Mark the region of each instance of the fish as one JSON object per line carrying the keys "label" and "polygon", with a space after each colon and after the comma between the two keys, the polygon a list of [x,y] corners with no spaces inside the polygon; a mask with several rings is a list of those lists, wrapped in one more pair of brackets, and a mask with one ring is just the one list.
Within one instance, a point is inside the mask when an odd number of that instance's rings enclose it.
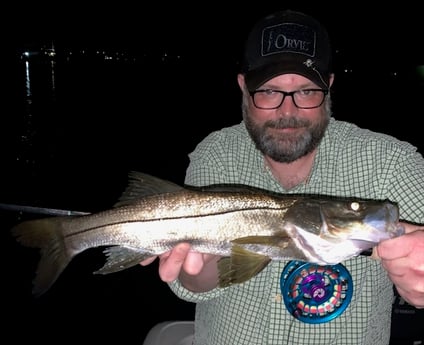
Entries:
{"label": "fish", "polygon": [[13,235],[21,245],[39,249],[40,257],[33,282],[32,294],[39,296],[48,291],[74,257],[89,248],[104,247],[105,263],[95,274],[108,274],[121,271],[136,265],[148,258],[160,255],[182,242],[190,242],[192,251],[222,256],[218,263],[219,277],[218,286],[224,287],[245,282],[258,274],[273,260],[298,260],[323,265],[339,263],[372,248],[381,241],[403,235],[404,229],[399,222],[399,210],[397,204],[388,200],[377,200],[314,195],[281,194],[249,186],[227,184],[198,187],[178,184],[142,172],[130,171],[128,179],[128,184],[118,201],[109,209],[97,212],[77,215],[53,216],[22,221],[11,229]]}

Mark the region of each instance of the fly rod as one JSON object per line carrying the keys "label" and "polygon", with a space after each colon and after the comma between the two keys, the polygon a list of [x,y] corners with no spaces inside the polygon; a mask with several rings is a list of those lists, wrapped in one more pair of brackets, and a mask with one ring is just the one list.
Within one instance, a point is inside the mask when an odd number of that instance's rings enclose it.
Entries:
{"label": "fly rod", "polygon": [[80,215],[84,215],[91,214],[88,212],[79,211],[71,210],[57,209],[53,208],[39,207],[23,205],[12,204],[0,203],[0,210],[4,210],[9,211],[25,213],[40,214],[55,216],[67,216]]}

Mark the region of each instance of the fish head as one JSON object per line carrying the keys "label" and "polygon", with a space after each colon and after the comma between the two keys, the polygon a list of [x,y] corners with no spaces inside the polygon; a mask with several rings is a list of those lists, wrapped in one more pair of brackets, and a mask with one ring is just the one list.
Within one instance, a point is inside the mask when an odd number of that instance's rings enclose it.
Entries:
{"label": "fish head", "polygon": [[403,228],[399,223],[399,210],[397,204],[388,201],[351,199],[348,200],[338,201],[329,200],[322,203],[320,209],[322,220],[321,236],[328,238],[335,238],[343,240],[365,241],[376,244],[383,240],[393,238],[401,235],[405,232]]}
{"label": "fish head", "polygon": [[[306,198],[301,200],[288,211],[284,219],[299,227],[314,233],[327,241],[338,242],[349,240],[368,242],[372,244],[376,244],[383,240],[396,237],[403,234],[404,230],[399,224],[399,210],[397,204],[384,200],[355,199],[351,198],[322,197],[320,198]],[[372,247],[368,243],[367,247]]]}
{"label": "fish head", "polygon": [[308,261],[320,264],[336,264],[372,248],[381,241],[402,235],[404,230],[399,223],[399,211],[397,205],[388,201],[384,201],[325,198],[304,198],[291,207],[285,215],[286,226],[297,248],[301,251]]}

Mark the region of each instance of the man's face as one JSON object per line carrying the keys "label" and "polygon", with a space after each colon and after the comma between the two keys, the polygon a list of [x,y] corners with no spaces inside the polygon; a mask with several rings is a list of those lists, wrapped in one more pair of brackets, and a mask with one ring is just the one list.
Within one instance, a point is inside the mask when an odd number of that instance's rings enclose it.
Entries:
{"label": "man's face", "polygon": [[[294,103],[292,97],[286,96],[282,104],[277,109],[260,109],[255,106],[251,97],[247,91],[243,93],[243,101],[242,108],[243,116],[247,129],[256,145],[258,149],[273,160],[284,163],[290,163],[311,152],[317,147],[325,132],[331,115],[331,102],[330,97],[326,97],[322,105],[316,108],[310,109],[300,109]],[[269,89],[288,92],[306,89],[317,89],[319,87],[308,79],[302,76],[295,74],[285,74],[276,77],[266,82],[257,90]]]}

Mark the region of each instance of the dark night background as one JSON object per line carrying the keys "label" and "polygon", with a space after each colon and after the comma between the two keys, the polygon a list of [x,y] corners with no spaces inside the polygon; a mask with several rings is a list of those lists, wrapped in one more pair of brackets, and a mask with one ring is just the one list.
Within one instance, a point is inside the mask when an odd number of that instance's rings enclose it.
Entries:
{"label": "dark night background", "polygon": [[[112,5],[101,3],[82,6],[74,3],[47,5],[27,4],[18,9],[4,11],[10,22],[3,43],[1,122],[1,154],[0,203],[95,212],[112,206],[126,186],[128,170],[138,170],[182,184],[189,153],[202,138],[211,131],[240,121],[240,96],[236,80],[240,55],[247,32],[258,18],[282,7],[271,5],[249,7],[199,4],[195,6],[164,5],[127,4],[120,2]],[[103,264],[104,258],[100,249],[89,250],[76,257],[51,289],[37,300],[31,296],[31,283],[38,258],[37,252],[17,245],[7,231],[16,222],[40,215],[0,210],[3,248],[3,275],[5,331],[14,341],[37,341],[47,344],[61,342],[93,341],[104,343],[142,342],[147,332],[155,323],[165,320],[193,318],[194,306],[176,298],[158,278],[156,263],[146,267],[136,267],[107,276],[96,276],[91,273]],[[414,144],[423,152],[424,145],[417,127],[423,117],[424,73],[417,72],[424,63],[424,31],[420,11],[414,6],[383,6],[372,11],[366,6],[344,2],[339,4],[286,6],[313,14],[327,26],[334,46],[336,80],[333,88],[334,116],[374,130],[391,134]],[[409,339],[417,339],[419,318],[422,326],[423,315],[404,305],[397,305],[394,314],[393,344],[409,344]],[[31,59],[31,98],[26,94],[25,69],[21,54],[24,50],[49,46],[53,41],[56,52],[53,91],[51,65],[41,59]],[[99,59],[99,51],[106,51],[111,60]]]}

